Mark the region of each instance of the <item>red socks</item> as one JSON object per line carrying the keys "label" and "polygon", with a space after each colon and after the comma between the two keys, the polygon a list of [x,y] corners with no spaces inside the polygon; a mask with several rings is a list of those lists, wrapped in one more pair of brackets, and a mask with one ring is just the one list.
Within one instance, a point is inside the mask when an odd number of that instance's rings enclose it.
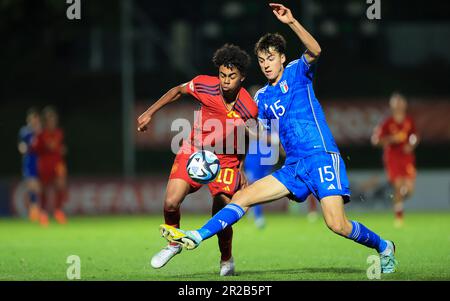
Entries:
{"label": "red socks", "polygon": [[223,261],[227,261],[231,258],[232,254],[232,243],[233,231],[231,227],[228,227],[221,231],[221,232],[217,233],[218,239],[219,248],[221,253],[221,260]]}

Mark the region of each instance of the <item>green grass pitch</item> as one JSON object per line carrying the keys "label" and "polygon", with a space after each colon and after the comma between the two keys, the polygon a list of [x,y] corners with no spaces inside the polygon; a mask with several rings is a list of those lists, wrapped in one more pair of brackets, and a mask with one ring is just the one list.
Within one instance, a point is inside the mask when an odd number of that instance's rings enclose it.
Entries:
{"label": "green grass pitch", "polygon": [[[184,251],[161,269],[155,270],[150,267],[149,262],[152,255],[165,245],[165,240],[159,236],[158,226],[162,221],[162,216],[122,216],[118,217],[74,217],[64,226],[52,222],[47,230],[25,220],[5,218],[0,219],[0,280],[67,280],[66,271],[69,265],[65,262],[69,255],[78,255],[81,260],[81,280],[224,280],[218,275],[219,265],[219,253],[217,245],[217,238],[213,237],[192,251]],[[369,266],[366,258],[376,252],[340,237],[328,230],[321,219],[314,223],[309,223],[303,215],[285,214],[267,214],[267,226],[262,231],[256,228],[251,218],[245,218],[234,226],[234,240],[233,251],[238,275],[224,279],[231,280],[367,280],[366,271]],[[349,218],[358,220],[384,237],[395,241],[397,246],[398,272],[381,276],[381,280],[450,280],[450,213],[407,213],[405,227],[397,230],[393,226],[392,213],[359,213],[349,212]],[[207,216],[183,214],[181,225],[185,228],[196,228],[206,221]]]}

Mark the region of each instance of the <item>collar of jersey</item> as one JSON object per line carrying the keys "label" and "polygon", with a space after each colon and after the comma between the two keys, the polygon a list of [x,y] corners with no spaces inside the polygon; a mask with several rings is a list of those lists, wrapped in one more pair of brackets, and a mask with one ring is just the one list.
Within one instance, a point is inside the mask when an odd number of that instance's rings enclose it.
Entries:
{"label": "collar of jersey", "polygon": [[279,87],[279,85],[284,79],[286,71],[286,67],[285,69],[284,67],[282,76],[279,80],[276,84],[277,85],[271,85],[269,81],[267,84],[268,88],[271,88],[269,89]]}

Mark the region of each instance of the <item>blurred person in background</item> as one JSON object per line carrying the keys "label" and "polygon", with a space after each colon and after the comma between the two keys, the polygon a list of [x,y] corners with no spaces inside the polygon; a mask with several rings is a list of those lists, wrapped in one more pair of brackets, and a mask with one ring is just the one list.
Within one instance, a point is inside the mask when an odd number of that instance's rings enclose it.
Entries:
{"label": "blurred person in background", "polygon": [[63,211],[63,206],[67,198],[67,170],[64,158],[66,152],[66,148],[64,144],[64,136],[63,131],[59,126],[59,117],[57,112],[52,106],[48,106],[43,109],[42,115],[43,117],[44,129],[38,136],[33,145],[33,149],[38,155],[38,167],[39,177],[42,184],[41,203],[41,207],[39,221],[42,226],[48,226],[49,222],[48,216],[49,206],[48,202],[50,189],[54,189],[55,193],[53,212],[54,217],[57,222],[61,224],[66,224],[66,217]]}
{"label": "blurred person in background", "polygon": [[391,114],[386,118],[375,128],[371,139],[373,145],[378,146],[383,148],[383,163],[390,183],[394,191],[393,197],[395,218],[394,226],[399,227],[403,226],[404,221],[403,217],[404,213],[404,203],[407,198],[411,196],[414,190],[416,174],[415,157],[414,151],[417,146],[419,141],[414,120],[411,116],[407,114],[407,100],[402,94],[395,92],[390,96],[390,108]]}
{"label": "blurred person in background", "polygon": [[39,220],[39,196],[41,192],[41,186],[38,177],[37,154],[33,152],[31,147],[36,137],[42,130],[41,120],[39,112],[37,108],[32,107],[27,111],[26,118],[26,124],[20,129],[18,137],[18,149],[22,156],[22,172],[27,192],[27,206],[29,214],[29,219],[34,222]]}

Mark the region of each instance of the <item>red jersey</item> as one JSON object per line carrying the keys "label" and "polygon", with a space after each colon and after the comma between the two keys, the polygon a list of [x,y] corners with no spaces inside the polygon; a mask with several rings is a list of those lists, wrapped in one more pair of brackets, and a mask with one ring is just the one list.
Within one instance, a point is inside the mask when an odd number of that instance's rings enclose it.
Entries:
{"label": "red jersey", "polygon": [[411,135],[416,134],[416,128],[413,120],[410,116],[406,116],[402,123],[398,123],[391,117],[386,118],[382,124],[379,130],[379,135],[378,133],[380,139],[389,136],[396,136],[400,142],[393,144],[387,145],[384,149],[384,155],[386,159],[392,158],[405,157],[409,156],[414,157],[414,153],[408,153],[404,151],[404,148],[409,142]]}
{"label": "red jersey", "polygon": [[33,150],[38,154],[39,160],[45,163],[49,162],[55,163],[63,160],[63,131],[58,128],[54,130],[45,129],[38,135],[33,146]]}
{"label": "red jersey", "polygon": [[201,103],[201,107],[196,116],[189,140],[184,142],[180,151],[186,153],[191,153],[203,147],[207,149],[210,147],[224,151],[215,151],[220,161],[222,167],[233,167],[238,165],[240,161],[240,154],[238,154],[238,127],[244,126],[244,122],[250,119],[256,119],[258,112],[257,106],[250,94],[245,89],[241,87],[237,96],[236,101],[231,109],[228,109],[225,101],[220,90],[220,81],[218,77],[200,75],[191,80],[187,85],[187,92]]}

